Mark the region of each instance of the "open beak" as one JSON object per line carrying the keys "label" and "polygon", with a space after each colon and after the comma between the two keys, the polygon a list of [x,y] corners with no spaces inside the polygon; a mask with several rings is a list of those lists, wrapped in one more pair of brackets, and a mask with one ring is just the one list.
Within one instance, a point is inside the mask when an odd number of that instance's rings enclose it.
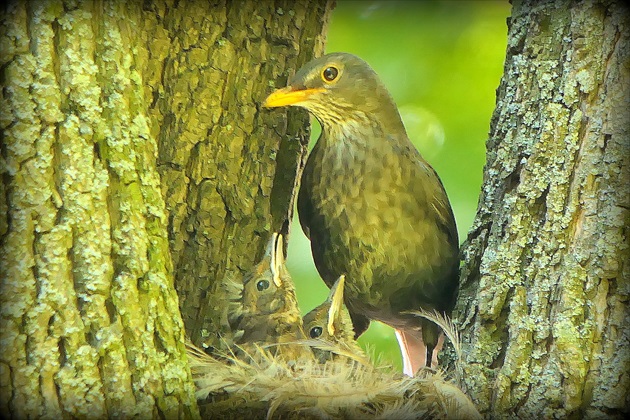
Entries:
{"label": "open beak", "polygon": [[323,88],[317,88],[297,90],[290,86],[279,89],[271,93],[264,101],[263,106],[269,108],[286,106],[298,104],[309,100],[312,95],[323,91]]}

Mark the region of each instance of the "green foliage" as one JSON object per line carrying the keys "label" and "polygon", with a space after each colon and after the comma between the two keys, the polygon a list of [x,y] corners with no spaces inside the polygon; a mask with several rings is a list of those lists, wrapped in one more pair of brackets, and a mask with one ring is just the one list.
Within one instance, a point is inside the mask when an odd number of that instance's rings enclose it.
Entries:
{"label": "green foliage", "polygon": [[[411,139],[419,150],[438,172],[447,190],[457,219],[460,241],[464,239],[474,217],[482,179],[482,171],[485,158],[485,143],[495,102],[495,90],[499,85],[505,53],[507,34],[506,19],[510,11],[509,2],[483,1],[453,1],[419,2],[391,1],[340,1],[334,11],[328,32],[327,52],[343,51],[358,55],[368,62],[381,77],[397,103]],[[327,298],[328,290],[314,268],[308,241],[302,233],[296,218],[289,248],[288,267],[296,283],[296,290],[302,311],[307,312]],[[397,344],[391,329],[379,323],[374,323],[359,341],[385,362],[399,368],[401,363]],[[317,136],[320,130],[314,127]]]}

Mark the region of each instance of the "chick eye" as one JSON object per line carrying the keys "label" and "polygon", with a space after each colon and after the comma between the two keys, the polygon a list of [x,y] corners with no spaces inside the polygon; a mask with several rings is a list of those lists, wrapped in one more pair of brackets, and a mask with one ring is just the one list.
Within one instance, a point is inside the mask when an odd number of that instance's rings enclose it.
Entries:
{"label": "chick eye", "polygon": [[335,67],[326,67],[322,73],[322,77],[326,80],[324,81],[330,82],[334,81],[337,77],[339,73],[338,69]]}
{"label": "chick eye", "polygon": [[312,328],[311,328],[309,333],[311,338],[315,338],[320,337],[323,331],[321,327],[317,326]]}
{"label": "chick eye", "polygon": [[261,280],[257,282],[256,286],[258,291],[263,291],[267,289],[268,289],[270,284],[268,280]]}

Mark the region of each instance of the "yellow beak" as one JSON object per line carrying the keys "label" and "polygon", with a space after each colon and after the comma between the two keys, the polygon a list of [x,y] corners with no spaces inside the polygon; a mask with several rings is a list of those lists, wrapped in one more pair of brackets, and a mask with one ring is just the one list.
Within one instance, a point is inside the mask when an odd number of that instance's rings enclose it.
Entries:
{"label": "yellow beak", "polygon": [[273,92],[264,100],[263,106],[269,108],[287,106],[297,104],[306,101],[314,94],[325,90],[322,88],[317,88],[298,90],[294,90],[290,87],[284,87]]}

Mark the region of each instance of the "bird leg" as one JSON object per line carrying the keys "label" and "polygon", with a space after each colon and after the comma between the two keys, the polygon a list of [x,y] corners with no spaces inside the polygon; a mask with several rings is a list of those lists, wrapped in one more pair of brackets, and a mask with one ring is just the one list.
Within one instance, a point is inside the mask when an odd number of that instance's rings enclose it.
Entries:
{"label": "bird leg", "polygon": [[422,339],[421,330],[413,331],[395,329],[395,334],[399,344],[403,361],[403,372],[405,375],[413,377],[418,370],[425,365],[426,361],[427,349]]}
{"label": "bird leg", "polygon": [[445,336],[443,333],[439,333],[438,341],[435,347],[432,351],[432,355],[431,360],[432,364],[430,365],[437,367],[438,365],[438,361],[437,357],[443,346]]}
{"label": "bird leg", "polygon": [[422,339],[422,334],[421,330],[403,330],[395,329],[395,334],[399,344],[403,361],[403,373],[408,376],[414,376],[418,370],[426,365],[425,367],[438,366],[437,355],[442,348],[444,340],[444,335],[440,334],[436,347],[432,349],[426,346]]}

